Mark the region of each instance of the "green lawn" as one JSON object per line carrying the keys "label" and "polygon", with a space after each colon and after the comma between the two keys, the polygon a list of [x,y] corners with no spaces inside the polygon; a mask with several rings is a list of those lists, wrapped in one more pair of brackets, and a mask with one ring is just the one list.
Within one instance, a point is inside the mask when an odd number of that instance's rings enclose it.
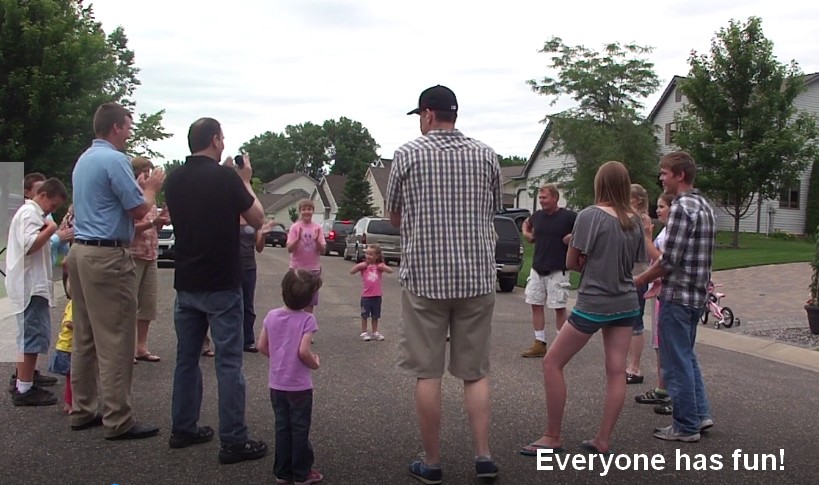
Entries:
{"label": "green lawn", "polygon": [[[715,252],[713,268],[715,271],[771,264],[778,264],[811,261],[815,251],[814,244],[807,239],[797,238],[790,240],[758,234],[748,233],[740,233],[740,248],[734,249],[729,247],[732,236],[731,232],[720,232],[717,236],[717,247]],[[526,279],[530,270],[534,245],[524,241],[524,257],[523,266],[518,279],[518,286],[525,287]],[[572,272],[571,278],[572,288],[576,288],[579,281],[579,274]]]}

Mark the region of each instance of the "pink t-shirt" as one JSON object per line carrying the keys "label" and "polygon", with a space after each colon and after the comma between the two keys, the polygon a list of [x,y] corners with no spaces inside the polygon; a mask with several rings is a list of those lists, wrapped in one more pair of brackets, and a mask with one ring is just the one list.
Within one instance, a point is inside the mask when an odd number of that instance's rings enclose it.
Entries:
{"label": "pink t-shirt", "polygon": [[301,391],[313,388],[311,369],[300,360],[299,353],[299,346],[304,335],[314,333],[318,330],[316,320],[313,314],[303,311],[295,311],[285,307],[280,307],[269,312],[263,322],[268,337],[269,359],[269,387],[276,390],[287,391]]}
{"label": "pink t-shirt", "polygon": [[382,280],[383,274],[380,268],[385,263],[379,263],[377,264],[369,264],[360,272],[362,280],[362,297],[367,297],[382,296]]}
{"label": "pink t-shirt", "polygon": [[315,232],[318,228],[320,238],[324,241],[324,234],[321,226],[313,222],[306,224],[301,219],[292,225],[289,231],[287,243],[297,240],[300,228],[302,231],[301,240],[298,246],[294,252],[290,253],[290,262],[289,267],[292,269],[302,269],[314,271],[320,270],[318,246],[315,237]]}

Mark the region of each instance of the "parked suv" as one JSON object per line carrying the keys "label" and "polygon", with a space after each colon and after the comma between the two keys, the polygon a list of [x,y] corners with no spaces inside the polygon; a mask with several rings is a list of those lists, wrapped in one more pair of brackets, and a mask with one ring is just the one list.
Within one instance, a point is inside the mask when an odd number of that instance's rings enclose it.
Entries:
{"label": "parked suv", "polygon": [[354,225],[352,221],[346,220],[328,220],[323,222],[322,226],[326,242],[326,246],[325,255],[330,255],[331,252],[335,252],[340,256],[344,255],[346,248],[346,239],[349,233],[353,231]]}
{"label": "parked suv", "polygon": [[367,244],[378,243],[381,247],[385,263],[393,262],[400,263],[401,255],[400,235],[399,228],[392,225],[388,219],[371,217],[364,217],[357,222],[347,237],[344,258],[348,260],[353,259],[357,262],[363,261]]}
{"label": "parked suv", "polygon": [[524,250],[522,245],[519,231],[515,221],[511,218],[499,215],[494,216],[494,228],[497,235],[495,254],[497,273],[497,279],[502,292],[511,292],[517,284],[519,274],[522,264]]}
{"label": "parked suv", "polygon": [[168,260],[173,261],[175,258],[174,246],[175,248],[175,239],[172,225],[164,225],[158,232],[158,260]]}
{"label": "parked suv", "polygon": [[512,219],[515,223],[518,229],[518,231],[522,231],[522,228],[524,221],[530,217],[531,213],[528,209],[520,208],[505,208],[498,212],[497,215],[505,217]]}
{"label": "parked suv", "polygon": [[286,247],[287,236],[287,232],[282,224],[275,224],[271,229],[271,231],[265,234],[265,245],[269,245],[274,247],[278,245],[282,247]]}

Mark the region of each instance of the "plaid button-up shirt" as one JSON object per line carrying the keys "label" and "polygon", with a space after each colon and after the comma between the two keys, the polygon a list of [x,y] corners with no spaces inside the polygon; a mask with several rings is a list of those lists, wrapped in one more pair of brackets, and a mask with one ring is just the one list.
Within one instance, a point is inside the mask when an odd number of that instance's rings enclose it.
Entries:
{"label": "plaid button-up shirt", "polygon": [[432,130],[425,135],[400,147],[394,155],[387,188],[386,207],[389,212],[401,214],[401,235],[402,259],[399,274],[400,283],[413,294],[430,299],[470,298],[494,292],[496,279],[494,215],[501,207],[501,184],[500,169],[496,153],[487,145],[465,136],[459,130]]}
{"label": "plaid button-up shirt", "polygon": [[670,209],[666,231],[667,237],[664,251],[661,257],[662,266],[669,272],[663,277],[660,299],[691,307],[699,308],[705,304],[708,283],[711,277],[712,264],[716,230],[715,216],[711,206],[698,190],[694,189],[676,197]]}

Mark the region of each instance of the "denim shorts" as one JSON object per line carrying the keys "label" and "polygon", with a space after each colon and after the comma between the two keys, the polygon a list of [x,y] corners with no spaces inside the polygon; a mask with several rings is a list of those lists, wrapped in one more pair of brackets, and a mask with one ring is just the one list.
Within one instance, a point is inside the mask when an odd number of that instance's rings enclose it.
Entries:
{"label": "denim shorts", "polygon": [[56,350],[50,355],[48,371],[53,374],[64,375],[69,375],[71,366],[71,353],[60,350]]}
{"label": "denim shorts", "polygon": [[598,322],[590,320],[572,312],[568,318],[568,323],[580,332],[591,335],[606,327],[625,327],[634,328],[634,319],[640,317],[627,317],[614,320]]}
{"label": "denim shorts", "polygon": [[30,301],[23,313],[17,315],[18,330],[17,341],[18,351],[25,354],[47,354],[50,348],[51,336],[51,320],[49,303],[47,299],[41,296],[32,296]]}
{"label": "denim shorts", "polygon": [[372,296],[370,297],[361,297],[361,317],[364,318],[381,319],[382,296]]}

